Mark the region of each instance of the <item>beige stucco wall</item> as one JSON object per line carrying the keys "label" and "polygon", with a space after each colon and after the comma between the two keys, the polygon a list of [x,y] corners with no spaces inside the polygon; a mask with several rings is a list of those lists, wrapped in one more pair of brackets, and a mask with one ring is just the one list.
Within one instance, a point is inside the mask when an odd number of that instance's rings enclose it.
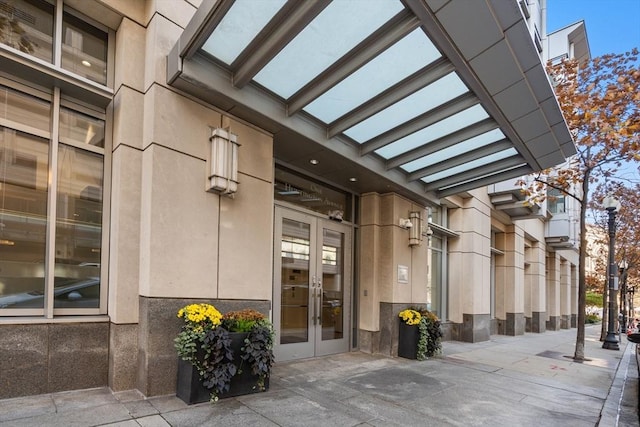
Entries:
{"label": "beige stucco wall", "polygon": [[546,306],[547,318],[560,316],[560,258],[557,252],[547,253],[546,262],[546,269],[547,275],[546,286],[547,308]]}
{"label": "beige stucco wall", "polygon": [[[380,327],[380,303],[399,303],[425,305],[427,300],[428,245],[426,239],[419,245],[409,246],[409,230],[400,227],[399,222],[400,218],[409,219],[409,212],[421,212],[421,217],[426,221],[427,215],[425,207],[416,204],[396,194],[386,194],[369,193],[362,195],[361,202],[360,289],[359,326],[361,330],[378,331]],[[409,274],[409,283],[399,283],[398,278],[398,266],[407,266]]]}
{"label": "beige stucco wall", "polygon": [[504,230],[496,235],[495,247],[503,252],[503,255],[496,255],[495,300],[495,314],[498,319],[506,319],[508,313],[524,313],[524,294],[525,288],[524,265],[524,230],[517,225],[507,225]]}
{"label": "beige stucco wall", "polygon": [[[109,313],[114,323],[134,323],[138,321],[138,296],[159,297],[253,299],[271,299],[273,190],[273,144],[271,135],[221,113],[211,106],[182,95],[166,84],[166,57],[200,2],[158,0],[143,2],[121,2],[114,0],[103,3],[125,14],[116,33],[113,164],[112,183],[110,287]],[[239,190],[234,199],[205,191],[207,179],[211,128],[224,127],[237,135],[239,144]]]}
{"label": "beige stucco wall", "polygon": [[490,314],[490,255],[491,233],[491,206],[485,188],[471,193],[476,197],[461,199],[461,207],[449,210],[449,228],[460,234],[459,238],[449,240],[449,320],[456,323],[462,323],[464,314]]}
{"label": "beige stucco wall", "polygon": [[144,67],[146,30],[141,23],[124,16],[116,32],[114,99],[111,106],[113,110],[113,129],[112,152],[109,259],[109,283],[108,312],[111,322],[121,324],[134,323],[138,322],[138,300],[140,276],[139,262],[140,248],[142,181],[142,156],[144,104]]}
{"label": "beige stucco wall", "polygon": [[529,264],[526,270],[525,287],[525,315],[530,318],[533,312],[546,312],[546,277],[545,273],[546,263],[545,224],[542,219],[526,219],[517,222],[525,232],[527,243],[529,246],[525,260]]}

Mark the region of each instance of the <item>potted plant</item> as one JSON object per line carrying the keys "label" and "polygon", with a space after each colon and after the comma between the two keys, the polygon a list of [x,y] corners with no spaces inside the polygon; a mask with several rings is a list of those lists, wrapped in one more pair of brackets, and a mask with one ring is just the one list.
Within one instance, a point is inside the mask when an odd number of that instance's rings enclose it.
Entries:
{"label": "potted plant", "polygon": [[433,313],[423,308],[416,307],[404,310],[399,313],[400,320],[399,327],[398,356],[411,359],[424,360],[441,352],[441,339],[443,335],[440,327],[441,323],[437,316]]}
{"label": "potted plant", "polygon": [[221,314],[212,304],[190,304],[179,310],[177,316],[185,321],[175,341],[175,347],[179,355],[177,396],[187,403],[196,403],[208,400],[214,402],[221,398],[267,390],[270,373],[274,361],[273,350],[273,329],[271,323],[259,312],[249,309]]}

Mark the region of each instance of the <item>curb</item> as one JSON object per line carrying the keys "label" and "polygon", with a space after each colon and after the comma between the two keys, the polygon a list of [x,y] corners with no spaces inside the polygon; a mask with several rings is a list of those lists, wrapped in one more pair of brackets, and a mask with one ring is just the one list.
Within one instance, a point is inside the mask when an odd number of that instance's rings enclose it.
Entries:
{"label": "curb", "polygon": [[[638,363],[635,356],[636,345],[625,340],[625,348],[620,362],[616,371],[614,379],[602,409],[600,420],[597,427],[615,427],[619,426],[621,416],[629,408],[622,404],[626,393],[637,391],[637,384],[627,384],[627,381],[638,381],[638,377],[637,373],[638,367]],[[634,411],[637,420],[637,406]]]}

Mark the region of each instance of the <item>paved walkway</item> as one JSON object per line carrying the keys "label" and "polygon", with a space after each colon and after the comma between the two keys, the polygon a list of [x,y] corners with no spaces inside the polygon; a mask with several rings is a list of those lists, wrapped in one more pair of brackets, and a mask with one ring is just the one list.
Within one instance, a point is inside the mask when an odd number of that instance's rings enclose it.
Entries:
{"label": "paved walkway", "polygon": [[294,362],[280,363],[275,366],[269,392],[221,400],[213,406],[207,403],[189,406],[172,395],[145,399],[134,391],[114,393],[105,388],[67,392],[12,399],[0,400],[0,426],[116,426],[120,427],[203,426],[386,426],[394,425],[439,426],[638,426],[638,374],[635,347],[623,337],[619,351],[601,349],[598,326],[587,327],[585,351],[588,362],[577,363],[568,357],[574,353],[576,329],[515,337],[495,336],[488,342],[474,343],[444,342],[444,355],[422,362],[371,355],[358,352]]}

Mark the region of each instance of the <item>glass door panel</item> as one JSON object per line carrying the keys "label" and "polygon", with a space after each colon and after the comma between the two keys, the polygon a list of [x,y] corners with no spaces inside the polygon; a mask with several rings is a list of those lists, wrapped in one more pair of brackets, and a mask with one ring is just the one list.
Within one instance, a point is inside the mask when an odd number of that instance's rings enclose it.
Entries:
{"label": "glass door panel", "polygon": [[318,219],[317,228],[317,250],[318,254],[317,263],[318,278],[316,284],[319,316],[317,319],[315,351],[316,356],[345,352],[349,350],[348,333],[350,325],[351,285],[351,228],[341,223],[322,219]]}
{"label": "glass door panel", "polygon": [[315,302],[312,297],[315,293],[315,264],[316,253],[315,238],[316,220],[313,216],[276,209],[274,228],[274,296],[273,318],[275,333],[274,352],[277,361],[314,357],[315,332],[312,326],[314,315]]}
{"label": "glass door panel", "polygon": [[344,287],[343,283],[344,271],[343,247],[344,245],[344,234],[333,230],[323,229],[322,256],[322,285],[321,302],[322,312],[321,319],[322,331],[321,338],[323,341],[343,338],[344,324],[344,312],[343,308],[344,300]]}
{"label": "glass door panel", "polygon": [[280,284],[281,288],[280,309],[280,344],[308,342],[309,338],[309,330],[308,326],[309,310],[310,232],[310,224],[284,218],[282,222],[281,255],[281,279]]}
{"label": "glass door panel", "polygon": [[295,211],[276,207],[274,253],[274,325],[276,332],[275,354],[277,361],[281,361],[348,351],[348,335],[351,280],[350,257],[350,228],[345,225]]}

